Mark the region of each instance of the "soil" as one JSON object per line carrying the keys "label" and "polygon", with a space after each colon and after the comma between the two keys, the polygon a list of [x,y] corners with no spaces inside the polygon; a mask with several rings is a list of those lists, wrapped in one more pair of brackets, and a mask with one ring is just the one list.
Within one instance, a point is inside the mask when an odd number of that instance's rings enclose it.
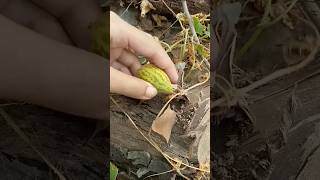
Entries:
{"label": "soil", "polygon": [[[76,117],[64,114],[39,107],[31,105],[13,105],[3,108],[12,119],[29,139],[34,146],[48,159],[50,160],[67,179],[107,179],[107,165],[109,154],[108,155],[109,148],[107,144],[108,140],[106,137],[107,133],[102,132],[87,142],[88,139],[92,134],[95,128],[96,121]],[[0,119],[0,157],[1,161],[0,166],[1,179],[57,179],[56,175],[52,171],[44,161],[6,122],[1,116]]]}
{"label": "soil", "polygon": [[[189,0],[188,2],[187,0],[188,6],[188,8],[191,14],[202,13],[208,14],[210,11],[210,0],[200,0],[202,1],[196,0]],[[166,6],[162,1],[154,0],[149,0],[149,2],[153,5],[155,9],[152,11],[154,12],[165,15],[172,15],[172,13]],[[183,11],[180,1],[170,0],[164,0],[165,3],[176,13],[184,12]],[[136,0],[125,0],[123,1],[127,7],[130,3],[135,6],[138,5],[139,5],[140,1]]]}
{"label": "soil", "polygon": [[[318,55],[312,63],[298,71],[268,83],[248,93],[247,99],[249,113],[254,118],[250,118],[238,105],[231,108],[216,108],[211,110],[211,114],[213,119],[211,136],[213,147],[212,151],[213,157],[211,173],[214,179],[280,179],[284,180],[288,179],[318,179],[319,173],[319,149],[320,145],[319,126],[319,110],[320,106],[319,102],[320,78],[319,74],[320,62]],[[313,35],[307,27],[302,24],[297,24],[294,30],[289,30],[288,27],[281,23],[277,23],[262,33],[253,46],[243,58],[235,60],[235,64],[243,70],[239,77],[237,77],[235,83],[237,88],[245,86],[281,68],[291,66],[283,55],[281,47],[302,36],[307,35]],[[245,42],[253,32],[247,28],[251,26],[246,21],[238,24],[237,29],[239,33],[238,40],[239,47]],[[253,24],[257,21],[249,21]],[[289,58],[289,60],[294,60],[294,58]]]}
{"label": "soil", "polygon": [[[144,176],[156,173],[161,173],[172,169],[160,153],[148,142],[144,138],[123,113],[123,111],[129,114],[141,131],[156,142],[164,152],[174,158],[178,158],[183,162],[196,163],[197,161],[196,157],[190,156],[190,146],[193,142],[193,139],[184,137],[185,131],[185,121],[190,121],[194,112],[185,107],[177,116],[178,117],[177,122],[172,131],[172,132],[169,144],[160,136],[157,134],[152,132],[150,137],[148,134],[153,121],[166,101],[161,97],[156,97],[155,99],[139,104],[139,101],[124,97],[116,96],[118,97],[114,97],[119,105],[121,106],[122,110],[113,103],[110,106],[110,129],[111,137],[110,141],[111,145],[111,159],[123,172],[131,172],[134,174],[130,177],[134,179],[136,178],[136,172],[143,167],[134,165],[132,161],[128,159],[128,153],[135,151],[148,153],[151,157],[151,161],[156,160],[155,166],[160,170],[156,171],[152,171],[148,162],[145,167],[151,171]],[[184,97],[183,97],[172,103],[172,108],[178,112],[179,106],[187,107],[186,102]],[[176,173],[165,173],[167,174],[157,176],[155,179],[167,179],[173,176]],[[189,175],[196,172],[188,171],[186,173]]]}

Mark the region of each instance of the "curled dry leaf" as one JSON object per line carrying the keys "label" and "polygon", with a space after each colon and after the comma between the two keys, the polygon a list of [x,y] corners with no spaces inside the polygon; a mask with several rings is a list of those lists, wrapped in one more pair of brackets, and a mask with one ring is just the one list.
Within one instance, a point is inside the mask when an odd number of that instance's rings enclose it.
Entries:
{"label": "curled dry leaf", "polygon": [[209,124],[210,114],[210,103],[209,105],[210,99],[208,98],[202,102],[198,103],[198,107],[195,111],[194,115],[187,130],[187,133],[194,131],[198,131],[202,132],[204,127],[208,124]]}
{"label": "curled dry leaf", "polygon": [[171,135],[171,131],[176,121],[176,112],[170,109],[169,105],[162,115],[153,121],[152,126],[152,130],[157,133],[164,137],[168,144]]}
{"label": "curled dry leaf", "polygon": [[153,9],[153,10],[157,9],[147,0],[142,0],[140,5],[141,13],[141,17],[145,17],[145,16],[149,11]]}
{"label": "curled dry leaf", "polygon": [[208,127],[206,126],[210,126],[210,110],[207,110],[203,113],[205,113],[201,119],[197,121],[194,125],[191,125],[186,134],[186,136],[195,137],[195,140],[192,146],[196,147],[199,143],[201,137],[204,132],[204,130]]}
{"label": "curled dry leaf", "polygon": [[153,19],[156,23],[158,27],[162,27],[164,24],[165,23],[168,21],[166,17],[164,16],[159,15],[155,14],[152,14],[152,17]]}
{"label": "curled dry leaf", "polygon": [[142,30],[145,31],[152,31],[154,28],[152,21],[150,18],[144,17],[146,18],[141,18],[140,21],[140,25]]}
{"label": "curled dry leaf", "polygon": [[209,166],[210,156],[210,103],[209,105],[210,100],[208,97],[199,107],[193,119],[193,121],[186,135],[191,137],[195,137],[195,139],[192,145],[191,144],[191,149],[196,149],[198,162],[199,162],[200,166],[206,167]]}

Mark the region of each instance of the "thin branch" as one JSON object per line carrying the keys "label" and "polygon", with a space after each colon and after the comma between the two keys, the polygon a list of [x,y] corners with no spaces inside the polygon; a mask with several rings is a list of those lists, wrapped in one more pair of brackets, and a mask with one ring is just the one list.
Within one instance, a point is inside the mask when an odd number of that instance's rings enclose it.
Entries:
{"label": "thin branch", "polygon": [[315,32],[316,36],[316,45],[313,50],[308,56],[306,59],[305,59],[300,63],[296,65],[287,67],[288,68],[281,69],[260,80],[246,87],[241,89],[242,91],[246,92],[250,91],[271,81],[280,77],[287,75],[296,71],[299,70],[307,65],[315,59],[315,57],[319,50],[320,42],[320,35],[318,30],[313,23],[305,20],[299,17],[298,18],[300,19],[305,23],[311,27]]}
{"label": "thin branch", "polygon": [[175,170],[173,169],[163,172],[154,174],[152,174],[144,178],[143,180],[156,176],[163,175],[161,174],[166,174],[171,172]]}
{"label": "thin branch", "polygon": [[131,1],[127,7],[122,13],[120,16],[121,17],[127,12],[134,1],[132,0]]}
{"label": "thin branch", "polygon": [[[193,21],[193,19],[190,14],[188,8],[186,0],[182,0],[182,4],[184,12],[184,13],[186,16],[188,20],[189,26],[191,30],[192,35],[193,39],[192,37],[192,43],[194,43],[195,42],[198,46],[200,43],[200,41],[196,33]],[[210,69],[210,64],[206,58],[204,58],[201,54],[202,62],[204,62],[208,69],[209,67]]]}
{"label": "thin branch", "polygon": [[186,30],[185,29],[180,19],[176,13],[168,6],[164,0],[161,0],[162,2],[167,8],[176,18],[179,22],[180,26],[181,26],[182,30]]}
{"label": "thin branch", "polygon": [[188,20],[191,31],[193,36],[193,40],[195,40],[196,44],[200,44],[200,42],[195,30],[193,23],[193,20],[189,12],[186,0],[182,0],[182,4],[184,12]]}

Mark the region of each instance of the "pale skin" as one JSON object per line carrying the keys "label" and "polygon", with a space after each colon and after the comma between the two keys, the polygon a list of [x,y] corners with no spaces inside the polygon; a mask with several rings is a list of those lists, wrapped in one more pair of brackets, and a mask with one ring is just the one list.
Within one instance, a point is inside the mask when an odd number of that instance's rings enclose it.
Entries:
{"label": "pale skin", "polygon": [[166,71],[173,83],[177,82],[178,76],[174,65],[160,44],[149,35],[128,24],[111,11],[110,16],[110,63],[104,58],[90,52],[90,35],[89,26],[104,14],[94,0],[87,0],[81,1],[71,0],[67,1],[61,0],[0,0],[0,99],[9,99],[31,103],[79,116],[103,120],[107,119],[106,107],[107,103],[107,89],[110,88],[110,92],[138,99],[150,99],[156,95],[156,90],[148,83],[135,77],[137,70],[140,66],[137,55],[143,55],[152,63]]}
{"label": "pale skin", "polygon": [[[141,99],[150,99],[156,95],[156,89],[144,81],[135,77],[137,71],[141,66],[136,55],[142,55],[148,59],[149,61],[165,71],[173,83],[177,83],[178,75],[174,65],[168,55],[158,42],[150,35],[133,27],[124,21],[118,16],[115,13],[111,12],[110,17],[110,23],[111,47],[110,52],[111,72],[110,91],[116,93],[122,94],[131,97]],[[126,83],[117,83],[122,81]]]}

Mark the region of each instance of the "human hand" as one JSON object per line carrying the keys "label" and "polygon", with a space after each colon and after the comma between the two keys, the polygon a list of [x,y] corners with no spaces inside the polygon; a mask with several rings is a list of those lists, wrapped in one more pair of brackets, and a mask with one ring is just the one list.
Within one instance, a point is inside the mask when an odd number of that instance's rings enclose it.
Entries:
{"label": "human hand", "polygon": [[156,89],[149,83],[140,79],[135,77],[137,70],[141,67],[137,56],[140,55],[145,57],[152,63],[165,71],[168,75],[172,83],[176,83],[178,78],[177,72],[173,63],[168,55],[158,42],[150,35],[130,25],[113,12],[110,12],[110,88],[110,92],[124,95],[130,97],[140,99],[149,99],[155,96],[157,93]]}
{"label": "human hand", "polygon": [[71,114],[86,117],[104,120],[107,120],[107,102],[108,64],[107,60],[95,54],[89,52],[91,48],[91,31],[88,27],[102,15],[102,11],[96,1],[88,0],[79,1],[75,0],[9,0],[0,0],[0,85],[0,99],[16,100],[30,103]]}

